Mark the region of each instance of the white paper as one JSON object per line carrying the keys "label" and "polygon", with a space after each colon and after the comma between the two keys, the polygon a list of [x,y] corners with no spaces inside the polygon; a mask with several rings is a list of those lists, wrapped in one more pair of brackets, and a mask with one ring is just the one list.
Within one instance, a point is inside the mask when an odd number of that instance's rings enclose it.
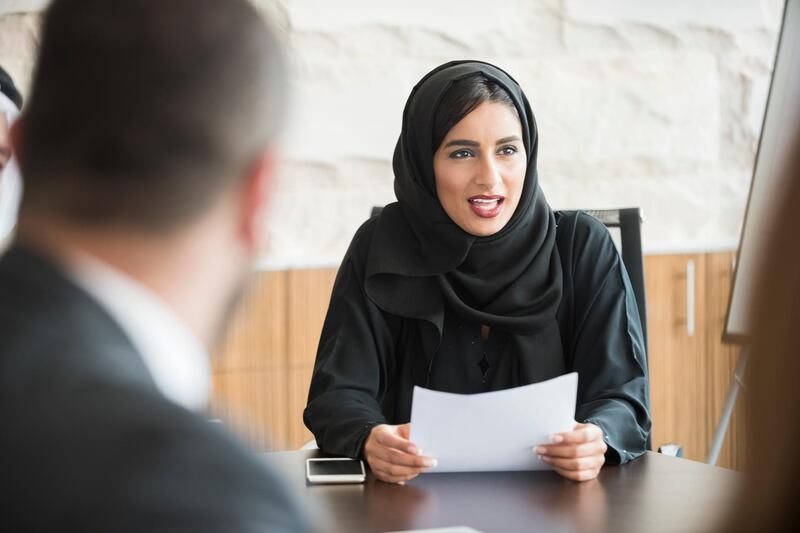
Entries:
{"label": "white paper", "polygon": [[578,379],[578,374],[573,372],[544,382],[498,391],[467,395],[439,392],[419,387],[414,388],[411,418],[411,441],[421,449],[424,455],[436,458],[438,466],[426,471],[431,473],[442,472],[543,470],[552,468],[539,460],[533,449],[535,445],[548,443],[551,434],[573,430]]}

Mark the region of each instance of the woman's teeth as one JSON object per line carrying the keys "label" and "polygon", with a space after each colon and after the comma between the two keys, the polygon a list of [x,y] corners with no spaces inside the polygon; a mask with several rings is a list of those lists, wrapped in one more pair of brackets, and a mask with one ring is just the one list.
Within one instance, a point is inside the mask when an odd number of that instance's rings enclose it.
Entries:
{"label": "woman's teeth", "polygon": [[492,208],[496,206],[502,199],[470,199],[469,202],[482,208]]}

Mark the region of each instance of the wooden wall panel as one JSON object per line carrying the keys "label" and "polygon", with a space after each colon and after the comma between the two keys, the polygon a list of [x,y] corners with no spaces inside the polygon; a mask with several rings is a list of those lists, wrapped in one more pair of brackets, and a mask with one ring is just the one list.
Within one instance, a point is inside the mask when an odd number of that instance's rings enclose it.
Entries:
{"label": "wooden wall panel", "polygon": [[222,420],[235,432],[257,449],[264,451],[288,449],[290,421],[287,401],[289,397],[285,370],[265,370],[236,371],[218,373],[214,374],[214,385],[216,400],[214,404],[214,415]]}
{"label": "wooden wall panel", "polygon": [[[645,258],[651,374],[651,400],[654,423],[653,432],[654,447],[673,442],[681,445],[687,458],[704,462],[707,458],[739,355],[738,347],[723,344],[721,340],[731,281],[733,252],[708,254],[685,254],[650,256]],[[744,394],[741,394],[717,464],[724,467],[739,469],[744,468]],[[686,330],[686,263],[694,260],[696,285],[695,298],[695,335],[690,337]]]}
{"label": "wooden wall panel", "polygon": [[218,351],[218,356],[213,358],[214,372],[247,371],[271,369],[284,370],[288,362],[288,326],[287,313],[289,272],[279,271],[255,274],[246,290],[244,298],[232,318],[228,332]]}
{"label": "wooden wall panel", "polygon": [[[708,331],[706,353],[709,366],[707,388],[710,404],[706,425],[716,430],[735,369],[742,351],[736,346],[721,343],[732,280],[735,252],[708,254],[707,263],[707,305]],[[717,462],[719,466],[743,470],[745,466],[745,407],[747,388],[741,388],[724,443]]]}
{"label": "wooden wall panel", "polygon": [[288,372],[288,321],[286,312],[289,276],[287,272],[258,273],[254,276],[238,309],[232,319],[229,330],[213,360],[213,372],[215,396],[212,406],[213,413],[259,450],[286,449],[289,434],[288,391],[286,376]]}
{"label": "wooden wall panel", "polygon": [[288,327],[289,335],[289,371],[288,375],[289,393],[288,406],[290,419],[288,444],[292,448],[297,448],[313,438],[312,434],[306,429],[302,422],[302,414],[306,404],[309,385],[322,327],[329,303],[331,291],[336,273],[334,269],[322,270],[296,270],[289,273]]}
{"label": "wooden wall panel", "polygon": [[[701,254],[678,254],[645,257],[645,266],[647,301],[651,398],[651,407],[653,419],[653,448],[669,443],[680,443],[687,458],[704,461],[711,433],[706,426],[697,422],[706,420],[709,401],[706,388],[708,366],[703,355],[706,345],[704,332],[705,324],[704,292],[705,288],[705,256]],[[694,321],[694,334],[688,332],[689,306],[691,298],[687,295],[689,263],[694,263]]]}
{"label": "wooden wall panel", "polygon": [[214,378],[215,398],[212,405],[213,413],[259,450],[281,450],[297,448],[312,438],[302,421],[315,354],[335,275],[335,269],[257,272],[231,323],[229,331],[214,360]]}

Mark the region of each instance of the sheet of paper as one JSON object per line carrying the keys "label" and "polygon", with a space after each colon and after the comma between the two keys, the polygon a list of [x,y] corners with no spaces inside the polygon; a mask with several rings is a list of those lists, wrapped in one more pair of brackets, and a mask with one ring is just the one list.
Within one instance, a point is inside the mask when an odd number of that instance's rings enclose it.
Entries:
{"label": "sheet of paper", "polygon": [[424,455],[437,458],[438,466],[427,471],[431,473],[442,472],[537,470],[552,469],[540,461],[532,450],[535,445],[548,442],[551,434],[573,429],[578,379],[578,374],[573,372],[544,382],[498,391],[467,395],[438,392],[420,387],[414,388],[411,418],[411,441],[423,450]]}

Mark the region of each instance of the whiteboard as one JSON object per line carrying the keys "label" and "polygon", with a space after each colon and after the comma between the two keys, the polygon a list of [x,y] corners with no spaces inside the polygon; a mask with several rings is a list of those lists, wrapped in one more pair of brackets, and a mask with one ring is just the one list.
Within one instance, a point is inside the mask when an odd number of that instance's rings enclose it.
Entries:
{"label": "whiteboard", "polygon": [[800,0],[787,0],[772,79],[740,241],[735,272],[723,337],[726,342],[745,342],[749,332],[751,301],[765,241],[764,236],[769,230],[775,208],[779,204],[783,186],[783,165],[795,135],[799,133],[800,117]]}

